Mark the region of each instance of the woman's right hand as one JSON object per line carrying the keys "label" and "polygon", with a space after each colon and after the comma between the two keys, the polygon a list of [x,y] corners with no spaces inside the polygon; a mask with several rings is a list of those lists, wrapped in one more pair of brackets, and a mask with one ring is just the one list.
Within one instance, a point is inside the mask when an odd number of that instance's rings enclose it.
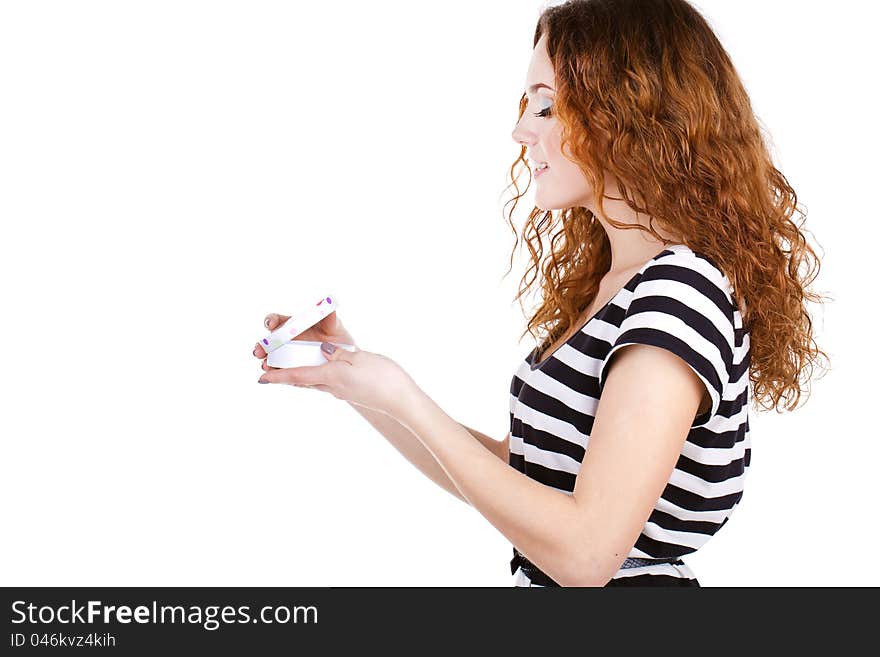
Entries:
{"label": "woman's right hand", "polygon": [[[293,340],[324,342],[330,342],[338,344],[346,344],[356,346],[354,339],[337,317],[337,312],[333,311],[316,324],[297,336]],[[264,326],[270,331],[274,330],[288,320],[290,316],[271,313],[264,319]],[[266,360],[267,354],[262,345],[258,341],[252,354],[256,357],[262,359],[262,370],[267,371],[278,369],[267,365]]]}

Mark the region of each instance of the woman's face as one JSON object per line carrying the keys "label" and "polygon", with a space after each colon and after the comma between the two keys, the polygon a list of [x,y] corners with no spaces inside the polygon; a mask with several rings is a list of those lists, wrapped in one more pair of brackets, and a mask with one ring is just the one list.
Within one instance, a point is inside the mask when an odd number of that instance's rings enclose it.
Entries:
{"label": "woman's face", "polygon": [[535,205],[544,211],[565,209],[573,207],[593,207],[593,190],[578,166],[561,154],[561,125],[552,113],[553,102],[555,95],[555,75],[546,47],[546,34],[539,40],[533,52],[527,75],[525,88],[528,98],[528,106],[512,134],[512,138],[518,143],[527,146],[527,153],[534,177],[539,163],[548,163],[548,168],[534,178],[536,188]]}

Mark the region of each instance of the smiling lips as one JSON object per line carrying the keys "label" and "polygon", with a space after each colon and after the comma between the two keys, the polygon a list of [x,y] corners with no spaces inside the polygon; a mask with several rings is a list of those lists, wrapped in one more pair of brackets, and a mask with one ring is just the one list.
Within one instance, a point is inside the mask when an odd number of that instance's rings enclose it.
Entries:
{"label": "smiling lips", "polygon": [[535,173],[535,177],[539,176],[542,172],[549,168],[549,164],[548,163],[536,160],[530,157],[528,159],[530,165],[532,169]]}

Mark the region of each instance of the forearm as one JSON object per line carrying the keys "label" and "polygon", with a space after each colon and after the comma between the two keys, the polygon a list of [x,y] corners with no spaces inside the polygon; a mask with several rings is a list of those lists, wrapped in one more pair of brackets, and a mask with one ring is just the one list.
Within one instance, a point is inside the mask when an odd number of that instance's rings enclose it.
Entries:
{"label": "forearm", "polygon": [[586,543],[585,525],[574,497],[542,484],[495,458],[485,449],[479,448],[464,428],[449,417],[432,399],[417,388],[395,413],[400,423],[412,432],[437,461],[463,497],[485,517],[531,561],[563,586],[582,586],[593,581],[588,561],[589,547]]}
{"label": "forearm", "polygon": [[[386,414],[357,404],[349,403],[351,407],[367,420],[393,447],[426,476],[439,486],[465,503],[470,504],[462,494],[433,455],[410,430],[394,418]],[[502,458],[500,451],[502,443],[460,424],[472,437],[498,458]]]}

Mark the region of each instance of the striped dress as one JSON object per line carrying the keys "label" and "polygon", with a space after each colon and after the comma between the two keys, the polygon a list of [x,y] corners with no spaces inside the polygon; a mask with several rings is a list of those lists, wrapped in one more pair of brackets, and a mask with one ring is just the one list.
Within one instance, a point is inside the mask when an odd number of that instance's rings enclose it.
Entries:
{"label": "striped dress", "polygon": [[[672,475],[623,565],[618,571],[606,586],[645,585],[700,586],[694,574],[680,557],[696,551],[727,522],[741,498],[750,460],[750,439],[748,417],[749,381],[749,336],[741,321],[745,303],[737,300],[728,278],[710,259],[679,243],[668,247],[644,265],[634,277],[573,336],[540,364],[536,364],[537,348],[527,355],[513,376],[510,391],[510,465],[535,480],[571,496],[588,443],[610,357],[624,345],[640,343],[665,348],[683,359],[704,383],[711,398],[711,408],[695,418]],[[515,586],[559,586],[514,548],[511,566]]]}

